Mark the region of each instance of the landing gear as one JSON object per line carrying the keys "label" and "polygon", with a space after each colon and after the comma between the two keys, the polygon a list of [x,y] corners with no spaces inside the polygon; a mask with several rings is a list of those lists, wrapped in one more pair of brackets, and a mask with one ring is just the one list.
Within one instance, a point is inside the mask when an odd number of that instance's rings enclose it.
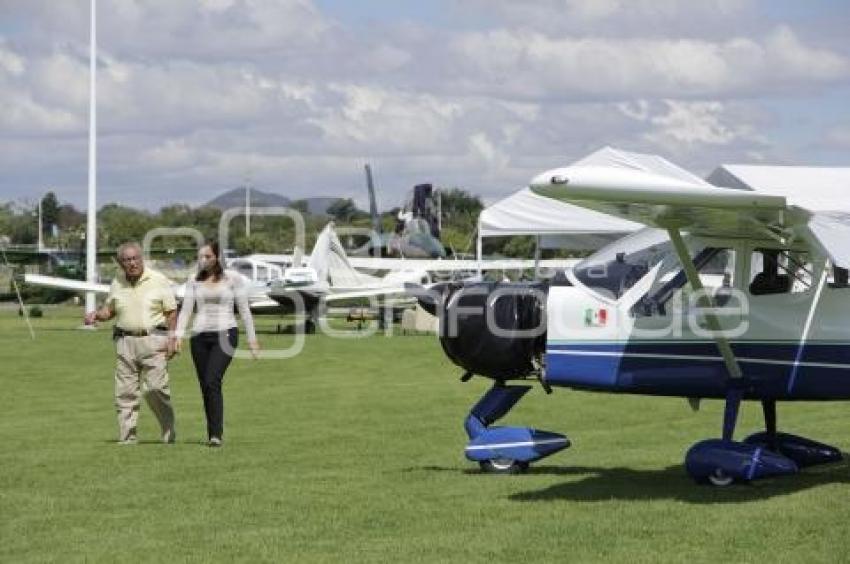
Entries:
{"label": "landing gear", "polygon": [[529,468],[529,463],[512,459],[502,458],[482,461],[478,462],[482,472],[496,474],[517,474],[524,473]]}
{"label": "landing gear", "polygon": [[709,483],[715,486],[727,486],[735,482],[747,482],[761,478],[797,473],[801,467],[841,460],[841,453],[835,447],[793,435],[777,432],[776,403],[773,399],[762,400],[766,431],[751,435],[742,442],[733,441],[732,437],[742,395],[739,389],[730,389],[727,396],[722,439],[710,439],[695,444],[687,453],[685,463],[688,474],[699,483]]}
{"label": "landing gear", "polygon": [[724,487],[730,485],[734,482],[734,477],[728,474],[720,468],[716,468],[712,473],[707,476],[707,480],[713,485],[717,487]]}
{"label": "landing gear", "polygon": [[318,326],[320,322],[320,318],[326,315],[326,311],[321,302],[312,302],[306,304],[306,317],[304,323],[304,335],[310,335],[315,334]]}
{"label": "landing gear", "polygon": [[490,427],[490,425],[505,415],[531,388],[530,386],[506,386],[498,381],[475,405],[465,421],[465,428],[470,440],[465,450],[466,457],[470,460],[478,462],[483,472],[505,474],[514,474],[524,472],[531,462],[541,459],[570,446],[570,442],[564,435],[523,427]]}
{"label": "landing gear", "polygon": [[745,439],[744,443],[759,446],[781,454],[792,460],[801,468],[821,464],[835,462],[842,460],[842,454],[836,447],[791,434],[777,432],[776,417],[776,400],[763,400],[762,404],[765,421],[765,431],[751,435]]}
{"label": "landing gear", "polygon": [[792,460],[801,468],[822,464],[841,461],[843,457],[839,449],[833,446],[791,434],[783,433],[778,433],[772,440],[774,447],[768,447],[770,440],[766,433],[756,433],[744,439],[745,443],[770,449]]}

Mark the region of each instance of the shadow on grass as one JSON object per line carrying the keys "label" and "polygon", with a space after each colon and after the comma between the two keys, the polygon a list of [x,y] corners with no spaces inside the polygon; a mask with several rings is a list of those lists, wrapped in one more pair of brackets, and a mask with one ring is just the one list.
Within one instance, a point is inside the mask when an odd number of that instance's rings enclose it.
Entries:
{"label": "shadow on grass", "polygon": [[566,500],[587,502],[617,500],[648,500],[671,499],[696,504],[735,503],[757,501],[807,490],[822,485],[836,483],[850,483],[850,466],[846,460],[841,462],[805,469],[796,475],[754,481],[748,484],[737,484],[722,488],[696,484],[687,474],[683,465],[675,465],[659,470],[638,470],[627,468],[559,467],[531,467],[529,475],[542,474],[565,476],[575,476],[579,479],[550,486],[541,490],[518,493],[510,496],[510,500],[524,502],[538,502]]}
{"label": "shadow on grass", "polygon": [[178,440],[173,443],[165,443],[158,439],[141,439],[131,444],[123,444],[114,439],[104,440],[100,441],[105,444],[109,444],[113,445],[117,448],[121,448],[132,449],[138,447],[153,446],[159,446],[165,448],[179,448],[180,445],[191,445],[208,446],[206,440],[196,439],[189,439],[183,440],[178,438]]}
{"label": "shadow on grass", "polygon": [[695,504],[738,503],[757,501],[807,490],[823,485],[838,483],[850,483],[850,464],[845,453],[845,460],[837,463],[805,469],[796,475],[760,480],[747,484],[736,484],[722,488],[697,484],[687,474],[683,465],[672,465],[663,469],[643,470],[620,468],[533,466],[524,474],[509,476],[486,475],[473,467],[462,468],[438,466],[406,467],[402,472],[443,472],[470,475],[479,475],[487,479],[513,479],[518,484],[535,476],[554,476],[573,477],[577,479],[552,485],[540,490],[520,492],[509,496],[511,501],[526,502],[569,501],[588,502],[619,500],[640,501],[670,499]]}

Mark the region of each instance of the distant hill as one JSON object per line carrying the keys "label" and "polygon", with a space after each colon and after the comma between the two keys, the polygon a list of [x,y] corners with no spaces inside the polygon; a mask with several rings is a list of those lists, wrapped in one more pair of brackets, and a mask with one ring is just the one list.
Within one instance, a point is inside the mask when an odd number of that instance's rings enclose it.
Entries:
{"label": "distant hill", "polygon": [[[245,203],[245,187],[239,187],[226,192],[213,199],[205,204],[206,206],[224,209],[240,207],[244,207]],[[250,203],[252,207],[257,207],[280,206],[285,207],[291,205],[291,200],[281,195],[252,188],[250,191]]]}
{"label": "distant hill", "polygon": [[[288,207],[294,201],[282,195],[252,188],[250,194],[252,207],[262,207],[275,206]],[[228,191],[218,196],[204,205],[208,206],[223,209],[245,206],[245,187],[240,187]],[[312,198],[297,199],[307,202],[308,213],[315,215],[326,214],[328,208],[340,198],[333,197],[316,197]]]}

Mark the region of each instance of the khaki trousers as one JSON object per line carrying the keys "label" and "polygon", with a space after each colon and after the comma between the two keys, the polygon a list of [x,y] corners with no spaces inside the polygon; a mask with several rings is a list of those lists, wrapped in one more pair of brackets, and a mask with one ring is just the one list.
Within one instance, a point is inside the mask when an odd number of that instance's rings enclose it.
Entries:
{"label": "khaki trousers", "polygon": [[138,337],[126,336],[116,339],[115,403],[119,430],[119,441],[135,440],[139,410],[140,390],[161,426],[164,441],[168,434],[173,434],[174,414],[170,399],[170,391],[166,355],[167,336],[154,336]]}

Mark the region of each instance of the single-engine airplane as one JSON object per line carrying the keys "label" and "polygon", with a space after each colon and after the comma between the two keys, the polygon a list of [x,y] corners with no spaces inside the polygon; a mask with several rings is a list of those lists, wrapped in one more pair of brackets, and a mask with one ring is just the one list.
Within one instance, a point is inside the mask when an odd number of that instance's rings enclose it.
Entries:
{"label": "single-engine airplane", "polygon": [[[523,284],[447,284],[419,294],[422,305],[440,316],[440,341],[449,358],[465,370],[463,381],[477,374],[496,381],[473,408],[464,425],[470,438],[464,454],[486,471],[519,472],[534,462],[570,446],[567,436],[526,427],[494,426],[532,386],[508,384],[511,380],[538,379],[546,391],[559,387],[605,392],[684,397],[696,408],[701,398],[724,399],[725,407],[720,437],[696,442],[685,455],[685,469],[694,480],[719,486],[797,472],[803,467],[842,459],[838,448],[777,430],[777,402],[850,400],[850,285],[850,215],[833,212],[841,207],[839,202],[824,202],[802,196],[700,186],[650,173],[606,167],[570,167],[543,172],[530,182],[535,193],[645,224],[647,228],[613,243],[549,281]],[[739,441],[733,440],[741,400],[761,401],[766,429]]]}
{"label": "single-engine airplane", "polygon": [[[416,302],[407,290],[409,285],[419,288],[431,286],[436,275],[481,279],[474,271],[478,268],[485,270],[531,269],[538,265],[547,268],[562,268],[576,263],[571,259],[526,260],[516,259],[500,259],[483,261],[443,259],[401,259],[373,257],[349,257],[335,232],[334,223],[330,222],[320,233],[305,266],[284,268],[282,277],[268,282],[267,297],[277,303],[280,311],[305,314],[304,329],[307,333],[315,332],[318,322],[326,314],[326,306],[332,303],[369,301],[371,307],[379,311],[378,319],[380,327],[390,319],[399,320],[403,311],[415,307]],[[359,271],[358,266],[377,273],[382,272],[380,276]],[[265,255],[254,255],[270,259],[276,258]]]}
{"label": "single-engine airplane", "polygon": [[334,230],[334,225],[331,221],[319,234],[306,267],[292,267],[284,270],[282,279],[269,282],[268,297],[280,304],[280,308],[306,314],[305,332],[314,333],[319,319],[324,313],[325,307],[329,302],[371,299],[383,309],[395,312],[415,306],[415,301],[406,293],[405,284],[413,283],[427,285],[432,281],[428,272],[417,267],[394,270],[381,277],[374,276],[357,271],[350,263],[345,251]]}

